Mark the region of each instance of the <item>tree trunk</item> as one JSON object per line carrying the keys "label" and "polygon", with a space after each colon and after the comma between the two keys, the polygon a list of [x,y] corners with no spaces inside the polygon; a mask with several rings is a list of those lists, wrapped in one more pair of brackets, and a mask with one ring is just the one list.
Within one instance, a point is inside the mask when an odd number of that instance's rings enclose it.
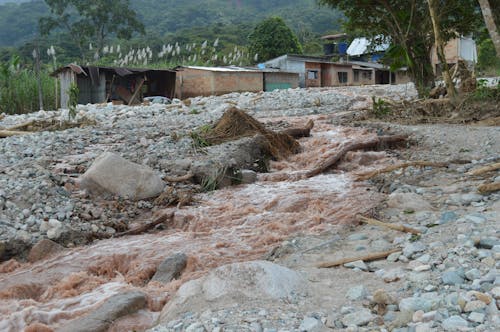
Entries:
{"label": "tree trunk", "polygon": [[480,5],[486,26],[488,30],[496,51],[497,57],[500,58],[500,35],[494,20],[490,5],[488,0],[478,0]]}
{"label": "tree trunk", "polygon": [[39,110],[44,110],[43,101],[43,96],[41,79],[40,58],[39,44],[37,39],[36,43],[35,56],[35,67],[37,79],[38,91],[39,106]]}
{"label": "tree trunk", "polygon": [[450,100],[454,104],[457,99],[457,93],[454,85],[452,81],[448,66],[444,52],[444,43],[441,34],[440,19],[437,13],[439,4],[437,0],[428,0],[428,5],[433,27],[435,40],[436,50],[437,54],[442,66],[442,72],[447,91],[447,94]]}

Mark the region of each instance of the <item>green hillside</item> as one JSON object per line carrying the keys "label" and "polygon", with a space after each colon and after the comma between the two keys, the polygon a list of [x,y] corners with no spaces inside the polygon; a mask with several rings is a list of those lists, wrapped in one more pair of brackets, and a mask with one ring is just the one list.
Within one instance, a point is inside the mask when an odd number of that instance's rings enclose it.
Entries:
{"label": "green hillside", "polygon": [[[139,17],[146,27],[148,38],[171,38],[181,30],[199,29],[208,26],[228,27],[245,25],[252,26],[258,21],[273,14],[283,17],[287,24],[299,34],[318,34],[339,29],[338,15],[328,8],[318,8],[314,0],[299,0],[291,2],[287,0],[207,0],[203,1],[193,0],[180,1],[176,0],[131,0],[131,6],[137,13]],[[43,1],[37,0],[20,3],[9,3],[0,5],[0,46],[18,46],[32,39],[36,33],[38,19],[49,12],[47,7]]]}

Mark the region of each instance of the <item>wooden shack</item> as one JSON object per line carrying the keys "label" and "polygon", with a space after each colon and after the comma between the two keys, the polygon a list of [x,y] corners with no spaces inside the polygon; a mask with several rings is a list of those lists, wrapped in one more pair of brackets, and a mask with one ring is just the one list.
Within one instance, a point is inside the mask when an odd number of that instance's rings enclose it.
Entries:
{"label": "wooden shack", "polygon": [[73,82],[79,89],[78,104],[99,103],[114,101],[118,101],[130,105],[140,103],[143,97],[152,96],[161,96],[169,98],[173,98],[175,94],[175,89],[176,71],[170,70],[144,69],[146,68],[137,69],[118,67],[88,66],[81,66],[74,64],[70,64],[56,70],[52,75],[58,77],[60,84],[61,108],[67,108],[69,100],[69,90]]}

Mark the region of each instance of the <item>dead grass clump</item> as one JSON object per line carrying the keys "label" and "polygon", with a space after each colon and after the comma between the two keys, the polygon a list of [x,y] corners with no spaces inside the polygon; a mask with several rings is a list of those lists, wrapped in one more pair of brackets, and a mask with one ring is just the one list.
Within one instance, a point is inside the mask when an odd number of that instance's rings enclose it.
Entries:
{"label": "dead grass clump", "polygon": [[274,132],[265,128],[264,125],[243,111],[235,107],[231,107],[224,114],[215,125],[204,134],[204,139],[211,144],[219,144],[245,137],[253,136],[260,133],[265,139],[265,147],[268,153],[273,157],[277,159],[285,158],[289,155],[300,151],[300,144],[288,134]]}
{"label": "dead grass clump", "polygon": [[10,259],[10,260],[0,264],[0,273],[9,273],[14,271],[20,267],[21,267],[21,263],[14,259]]}
{"label": "dead grass clump", "polygon": [[24,329],[24,332],[53,332],[54,330],[46,325],[44,324],[39,323],[35,323],[28,326]]}
{"label": "dead grass clump", "polygon": [[114,278],[118,274],[126,276],[130,269],[130,263],[136,257],[124,254],[114,254],[111,256],[102,257],[96,261],[96,263],[88,268],[88,272],[94,275],[99,276],[103,276],[109,278]]}
{"label": "dead grass clump", "polygon": [[123,276],[126,282],[136,286],[141,286],[147,283],[152,277],[156,271],[156,264],[152,263],[148,264],[144,264],[141,259],[135,255],[117,254],[97,260],[96,264],[88,268],[88,272],[96,276],[102,276],[111,279],[115,278],[117,276]]}
{"label": "dead grass clump", "polygon": [[70,275],[64,278],[55,285],[50,287],[43,295],[43,299],[64,298],[74,297],[79,295],[90,291],[96,288],[105,282],[105,278],[100,278],[96,276],[92,276],[85,272],[78,272]]}
{"label": "dead grass clump", "polygon": [[32,284],[26,284],[16,285],[8,288],[0,292],[0,299],[32,299],[38,301],[40,297],[44,291],[44,287],[39,284],[30,283]]}

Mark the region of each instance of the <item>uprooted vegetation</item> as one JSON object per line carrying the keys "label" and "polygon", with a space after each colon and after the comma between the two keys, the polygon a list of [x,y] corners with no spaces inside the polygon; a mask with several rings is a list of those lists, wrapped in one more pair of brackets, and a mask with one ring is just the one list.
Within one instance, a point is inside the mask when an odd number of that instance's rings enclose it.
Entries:
{"label": "uprooted vegetation", "polygon": [[198,146],[206,146],[215,145],[239,139],[245,137],[252,137],[256,135],[261,135],[264,137],[265,151],[272,157],[277,159],[286,157],[291,154],[296,153],[300,151],[300,146],[298,142],[286,133],[276,132],[265,128],[264,125],[243,111],[233,106],[225,112],[215,125],[211,127],[203,126],[197,131],[192,133],[191,137],[195,139]]}
{"label": "uprooted vegetation", "polygon": [[277,160],[285,158],[290,155],[300,152],[300,145],[294,137],[308,136],[314,124],[311,120],[304,128],[292,128],[278,132],[268,129],[261,123],[240,109],[233,107],[226,111],[223,115],[213,126],[207,125],[201,126],[190,134],[194,146],[197,150],[202,149],[205,153],[220,157],[209,158],[208,162],[194,163],[194,180],[200,184],[203,191],[208,191],[232,184],[238,184],[242,182],[241,171],[246,169],[258,172],[267,172],[269,159]]}
{"label": "uprooted vegetation", "polygon": [[458,102],[453,103],[448,98],[428,99],[419,99],[411,101],[394,101],[386,99],[373,98],[372,103],[372,108],[366,110],[365,114],[361,116],[360,120],[380,120],[405,124],[443,123],[458,124],[473,124],[494,126],[500,124],[500,83],[495,87],[488,87],[483,83],[479,82],[476,88],[471,92],[464,93],[460,95]]}

